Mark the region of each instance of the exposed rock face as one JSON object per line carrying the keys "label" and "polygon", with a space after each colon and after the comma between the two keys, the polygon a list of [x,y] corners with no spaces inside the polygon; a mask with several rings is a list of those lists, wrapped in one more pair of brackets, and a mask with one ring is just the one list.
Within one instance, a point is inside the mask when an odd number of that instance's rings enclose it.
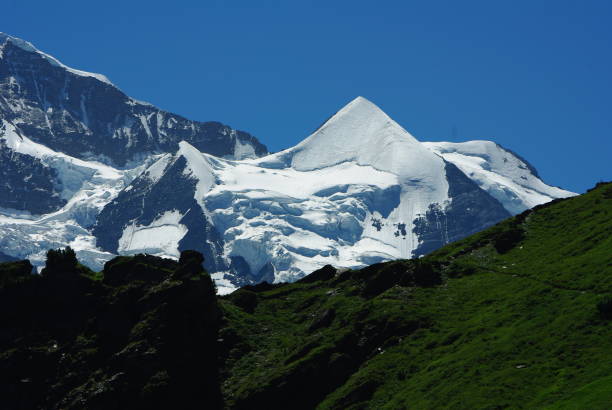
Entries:
{"label": "exposed rock face", "polygon": [[[118,253],[138,247],[143,252],[154,253],[162,253],[167,256],[178,257],[180,250],[194,249],[204,254],[206,268],[212,272],[229,269],[223,260],[221,236],[205,217],[193,194],[196,187],[196,180],[184,176],[186,161],[184,157],[177,157],[168,167],[165,173],[158,179],[148,171],[142,174],[131,183],[131,189],[122,191],[99,215],[92,232],[97,238],[97,246]],[[173,234],[179,230],[175,245],[169,245],[165,239]],[[160,220],[159,215],[176,215],[176,220],[161,221],[156,224],[156,220]],[[129,232],[124,232],[127,224]],[[156,241],[154,237],[162,240],[162,242]],[[182,230],[181,226],[190,228]]]}
{"label": "exposed rock face", "polygon": [[65,204],[66,200],[61,197],[58,187],[61,183],[58,178],[58,174],[56,170],[47,166],[39,159],[13,151],[0,141],[0,207],[30,211],[35,214],[42,214],[54,211]]}
{"label": "exposed rock face", "polygon": [[79,74],[22,41],[0,33],[0,117],[14,124],[23,135],[52,149],[83,159],[95,158],[112,165],[123,167],[152,153],[172,152],[176,150],[180,141],[186,140],[202,151],[218,156],[238,159],[260,156],[268,152],[266,147],[250,135],[217,122],[202,122],[192,121],[130,98],[115,86],[96,77]]}

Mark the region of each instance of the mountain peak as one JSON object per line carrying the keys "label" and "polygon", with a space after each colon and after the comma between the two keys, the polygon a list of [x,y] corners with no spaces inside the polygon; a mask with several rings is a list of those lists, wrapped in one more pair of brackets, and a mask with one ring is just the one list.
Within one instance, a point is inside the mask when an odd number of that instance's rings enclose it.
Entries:
{"label": "mountain peak", "polygon": [[[373,103],[363,97],[357,97],[341,109],[312,134],[295,147],[285,152],[292,155],[291,166],[299,170],[309,170],[327,167],[344,162],[355,162],[361,165],[370,165],[379,170],[396,171],[403,166],[400,162],[404,162],[415,155],[423,159],[418,161],[437,160],[432,153],[425,148],[410,134]],[[403,159],[397,155],[405,155]]]}
{"label": "mountain peak", "polygon": [[339,112],[353,110],[358,109],[365,110],[369,110],[373,113],[380,113],[385,114],[378,106],[362,96],[357,96],[342,108]]}
{"label": "mountain peak", "polygon": [[375,104],[362,96],[358,96],[348,103],[321,126],[315,133],[340,121],[344,126],[348,123],[352,123],[351,129],[364,126],[391,123],[397,125],[388,115]]}
{"label": "mountain peak", "polygon": [[[0,32],[0,47],[9,42],[25,51],[35,53],[39,55],[53,66],[60,67],[74,74],[84,77],[91,77],[114,87],[117,87],[105,76],[98,73],[93,73],[75,69],[67,66],[62,63],[54,57],[39,50],[31,43],[16,37]],[[0,58],[3,56],[0,53]]]}

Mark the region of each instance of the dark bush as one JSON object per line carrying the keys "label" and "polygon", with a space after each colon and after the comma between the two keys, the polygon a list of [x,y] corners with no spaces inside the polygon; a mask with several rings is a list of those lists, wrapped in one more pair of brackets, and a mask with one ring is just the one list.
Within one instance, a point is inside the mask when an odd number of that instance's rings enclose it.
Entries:
{"label": "dark bush", "polygon": [[438,285],[442,283],[440,271],[429,262],[423,261],[419,259],[414,260],[415,267],[413,275],[413,280],[415,285],[421,287],[429,287]]}
{"label": "dark bush", "polygon": [[68,275],[76,273],[78,263],[75,252],[69,247],[64,248],[66,249],[48,250],[46,257],[46,265],[40,274],[49,276]]}
{"label": "dark bush", "polygon": [[19,282],[26,279],[32,275],[33,266],[31,264],[28,260],[23,260],[21,261],[0,263],[0,288],[4,287],[12,283]]}
{"label": "dark bush", "polygon": [[612,319],[612,296],[608,296],[604,298],[597,304],[597,308],[600,314],[604,319],[608,320]]}
{"label": "dark bush", "polygon": [[242,288],[254,292],[263,292],[271,290],[279,287],[283,285],[284,284],[273,284],[266,281],[264,281],[253,285],[246,285]]}
{"label": "dark bush", "polygon": [[393,262],[385,264],[375,264],[360,270],[356,274],[366,282],[362,292],[365,297],[373,297],[382,293],[396,285],[405,286],[411,286],[413,282],[405,280],[406,277],[411,277],[411,265],[401,262]]}
{"label": "dark bush", "polygon": [[378,295],[396,285],[406,287],[428,287],[438,285],[442,283],[441,270],[430,262],[418,259],[414,259],[409,261],[403,261],[384,263],[372,265],[356,272],[357,276],[365,281],[365,285],[362,292],[364,296],[371,297]]}
{"label": "dark bush", "polygon": [[253,313],[258,303],[258,295],[254,292],[243,288],[236,291],[232,293],[229,297],[230,301],[235,305],[239,307],[243,310],[248,313]]}
{"label": "dark bush", "polygon": [[477,271],[477,267],[468,263],[464,261],[459,262],[457,261],[452,261],[446,269],[448,276],[454,278],[468,276],[473,274]]}
{"label": "dark bush", "polygon": [[316,330],[324,327],[328,327],[333,321],[335,317],[336,313],[334,309],[328,309],[319,313],[315,318],[311,324],[308,329],[309,332],[312,332]]}
{"label": "dark bush", "polygon": [[514,248],[518,243],[522,241],[524,237],[524,233],[523,229],[518,226],[513,227],[508,229],[500,232],[495,235],[493,239],[493,245],[498,253],[502,254],[507,252]]}
{"label": "dark bush", "polygon": [[154,282],[160,282],[169,276],[169,271],[177,269],[177,264],[174,260],[165,259],[150,255],[140,254],[133,256],[119,256],[107,262],[104,266],[104,283],[111,286],[119,286],[126,285],[133,281]]}
{"label": "dark bush", "polygon": [[595,186],[587,190],[586,193],[591,192],[601,187],[608,185],[612,186],[612,181],[599,181]]}
{"label": "dark bush", "polygon": [[517,224],[521,224],[524,223],[527,218],[533,211],[532,209],[528,209],[522,212],[522,213],[515,216],[515,221]]}

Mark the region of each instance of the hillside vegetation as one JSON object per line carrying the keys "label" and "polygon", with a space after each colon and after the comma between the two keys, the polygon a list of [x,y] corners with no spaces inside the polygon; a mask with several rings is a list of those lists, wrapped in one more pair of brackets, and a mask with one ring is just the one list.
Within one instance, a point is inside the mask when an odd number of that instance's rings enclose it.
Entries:
{"label": "hillside vegetation", "polygon": [[363,269],[340,271],[328,266],[292,284],[248,286],[224,297],[214,298],[212,280],[198,268],[198,254],[186,252],[178,263],[149,256],[121,257],[109,262],[102,273],[92,273],[75,262],[63,265],[66,255],[52,254],[53,265],[40,275],[30,275],[27,261],[0,264],[0,306],[4,315],[0,342],[0,404],[6,409],[35,408],[221,408],[420,409],[443,408],[470,409],[607,409],[612,407],[612,184],[601,184],[586,194],[535,208],[422,258],[373,265]]}

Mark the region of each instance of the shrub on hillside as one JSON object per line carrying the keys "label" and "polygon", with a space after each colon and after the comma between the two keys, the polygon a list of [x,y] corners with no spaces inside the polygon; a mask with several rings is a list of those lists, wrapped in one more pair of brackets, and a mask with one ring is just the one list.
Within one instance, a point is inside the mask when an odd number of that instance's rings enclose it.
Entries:
{"label": "shrub on hillside", "polygon": [[64,249],[52,249],[47,252],[46,259],[46,263],[45,268],[41,271],[42,275],[61,275],[74,273],[76,270],[78,262],[74,251],[69,246]]}
{"label": "shrub on hillside", "polygon": [[10,284],[19,282],[31,276],[33,268],[32,264],[27,260],[20,261],[0,263],[0,289]]}
{"label": "shrub on hillside", "polygon": [[229,298],[233,304],[239,307],[244,311],[248,313],[253,313],[258,303],[258,295],[254,292],[243,288],[236,291],[231,294]]}
{"label": "shrub on hillside", "polygon": [[499,232],[493,239],[493,245],[498,253],[502,254],[507,252],[514,248],[518,243],[522,241],[524,237],[524,233],[523,229],[518,226],[514,226],[506,230]]}
{"label": "shrub on hillside", "polygon": [[604,298],[597,304],[597,308],[601,316],[605,319],[612,319],[612,296],[608,296]]}
{"label": "shrub on hillside", "polygon": [[429,262],[423,261],[419,259],[414,260],[415,268],[413,274],[413,280],[416,286],[425,287],[429,287],[439,285],[442,283],[442,278],[439,269]]}
{"label": "shrub on hillside", "polygon": [[477,272],[478,266],[468,261],[462,260],[454,261],[450,263],[446,269],[448,276],[454,278],[468,276],[473,274]]}

